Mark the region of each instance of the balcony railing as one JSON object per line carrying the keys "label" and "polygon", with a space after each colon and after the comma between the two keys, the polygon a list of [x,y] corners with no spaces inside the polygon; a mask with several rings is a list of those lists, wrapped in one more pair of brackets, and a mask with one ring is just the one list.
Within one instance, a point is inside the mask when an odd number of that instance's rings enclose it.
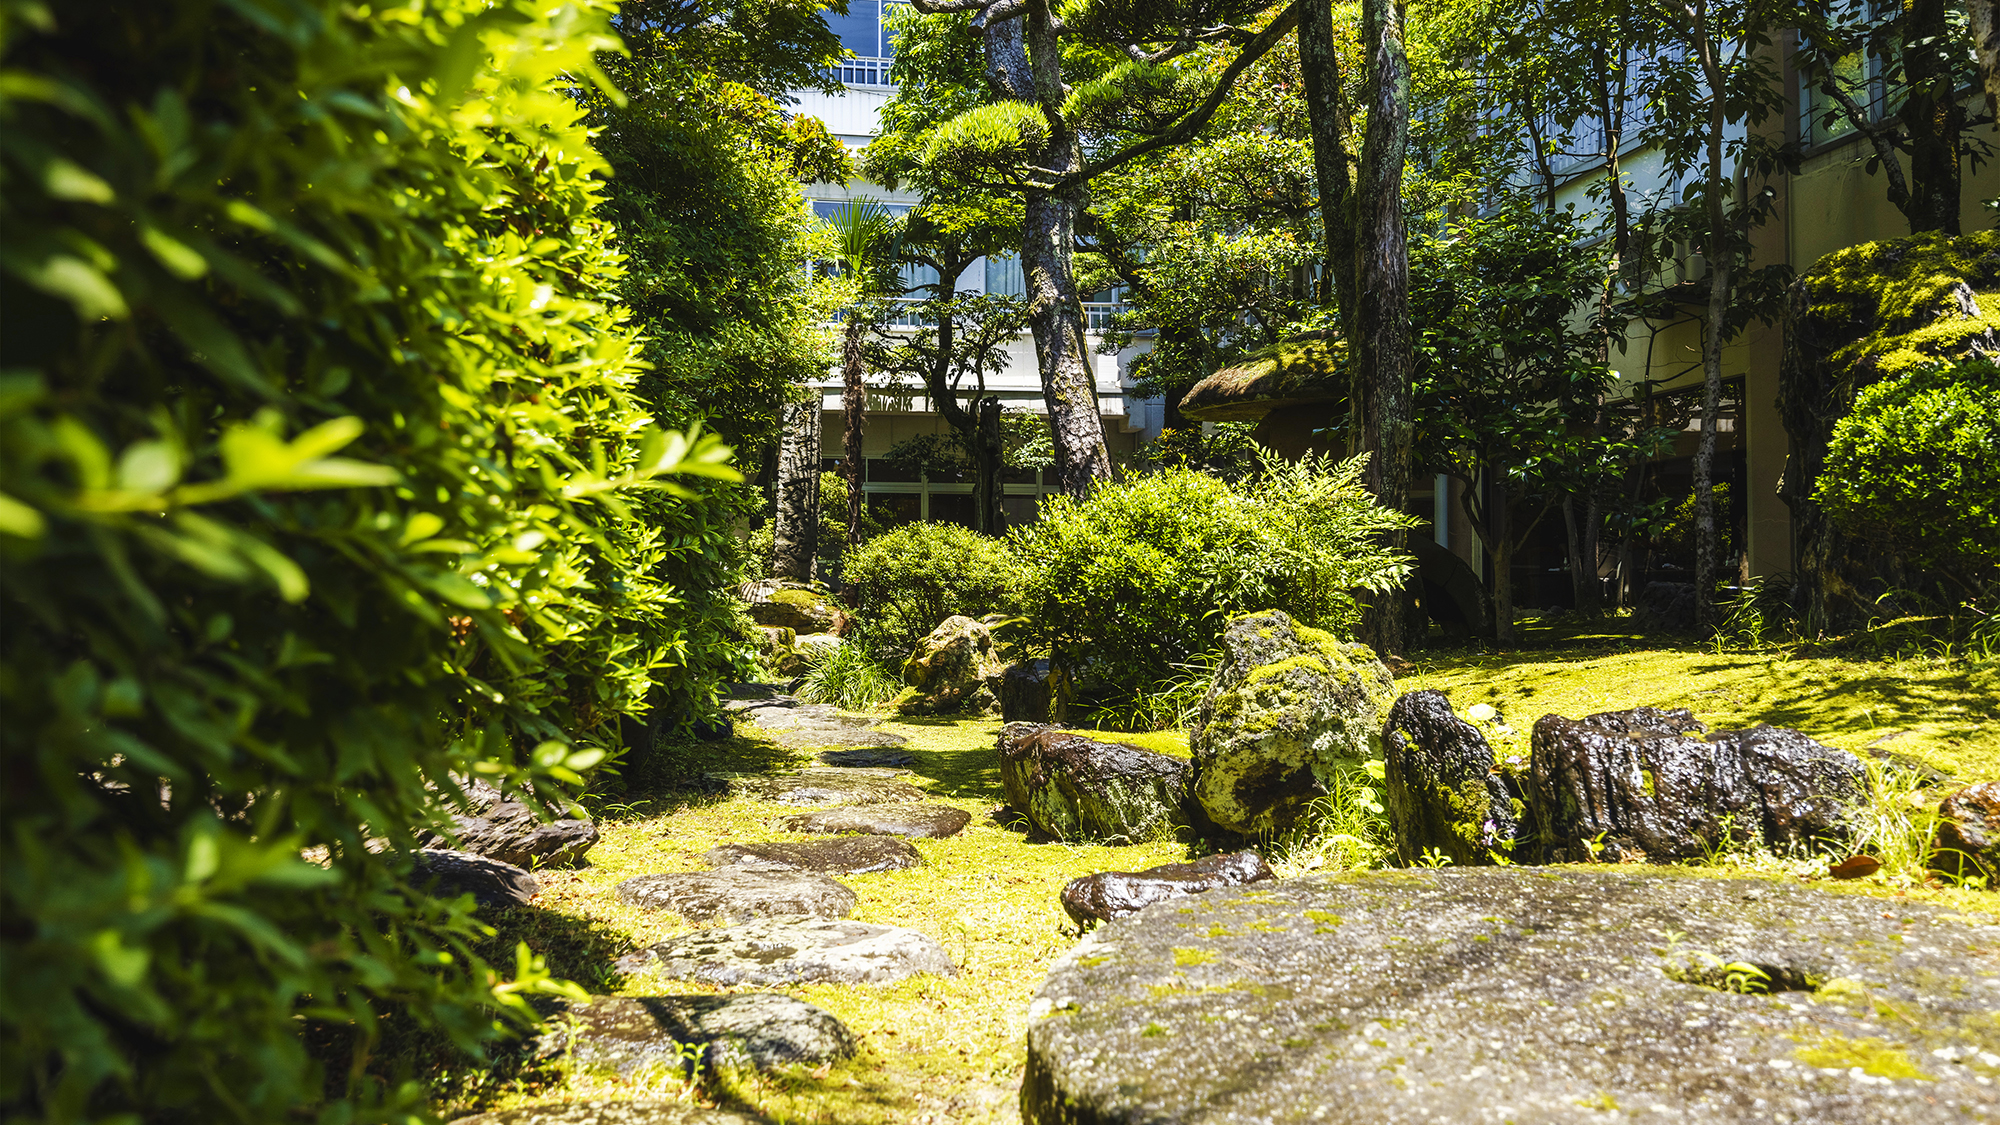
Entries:
{"label": "balcony railing", "polygon": [[829,75],[837,81],[850,86],[891,87],[894,83],[891,76],[892,58],[852,57],[828,68]]}
{"label": "balcony railing", "polygon": [[[1084,303],[1083,308],[1087,331],[1103,332],[1110,328],[1112,318],[1126,309],[1119,303]],[[930,327],[930,322],[915,313],[913,307],[918,302],[913,299],[899,299],[895,302],[902,308],[889,319],[890,326],[906,328]]]}

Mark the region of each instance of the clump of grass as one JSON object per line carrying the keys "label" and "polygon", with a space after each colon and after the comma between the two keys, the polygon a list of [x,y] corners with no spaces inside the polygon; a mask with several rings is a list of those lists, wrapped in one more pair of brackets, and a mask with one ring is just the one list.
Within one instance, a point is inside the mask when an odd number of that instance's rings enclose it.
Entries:
{"label": "clump of grass", "polygon": [[797,694],[805,702],[830,704],[847,711],[866,711],[881,707],[900,694],[904,686],[898,677],[872,659],[860,644],[843,644],[820,649],[808,657],[808,670]]}
{"label": "clump of grass", "polygon": [[1189,727],[1212,682],[1222,654],[1212,651],[1184,664],[1176,664],[1177,675],[1156,682],[1150,690],[1140,690],[1127,697],[1100,703],[1091,711],[1091,723],[1099,729],[1126,732],[1147,732]]}
{"label": "clump of grass", "polygon": [[1348,871],[1384,867],[1393,854],[1393,837],[1382,792],[1382,763],[1370,762],[1363,771],[1344,771],[1334,777],[1328,793],[1312,802],[1296,827],[1268,842],[1263,853],[1281,879],[1316,871]]}
{"label": "clump of grass", "polygon": [[1880,875],[1907,885],[1924,883],[1932,877],[1927,865],[1939,818],[1935,799],[1926,796],[1924,780],[1918,773],[1871,756],[1862,757],[1868,773],[1868,795],[1853,808],[1849,822],[1854,828],[1853,853],[1870,855],[1882,863]]}

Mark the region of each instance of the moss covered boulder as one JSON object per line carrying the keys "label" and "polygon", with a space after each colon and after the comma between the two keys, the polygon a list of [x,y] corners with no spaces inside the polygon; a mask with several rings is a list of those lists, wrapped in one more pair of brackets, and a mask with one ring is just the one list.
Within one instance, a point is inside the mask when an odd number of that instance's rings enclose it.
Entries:
{"label": "moss covered boulder", "polygon": [[2000,888],[2000,782],[1984,782],[1960,789],[1942,800],[1930,861],[1932,868],[1959,878],[1986,878],[1990,887]]}
{"label": "moss covered boulder", "polygon": [[1428,690],[1402,695],[1391,708],[1384,730],[1386,796],[1398,857],[1404,864],[1417,864],[1433,853],[1461,866],[1491,864],[1497,859],[1511,859],[1527,808],[1495,770],[1493,750],[1477,729],[1454,714],[1443,692]]}
{"label": "moss covered boulder", "polygon": [[1291,825],[1310,802],[1324,793],[1335,774],[1379,758],[1383,718],[1394,697],[1393,677],[1371,649],[1295,623],[1281,611],[1266,611],[1233,618],[1222,636],[1223,657],[1192,729],[1193,776],[1190,793],[1207,819],[1225,832],[1244,834],[1281,830]]}
{"label": "moss covered boulder", "polygon": [[1001,781],[1010,806],[1023,815],[1042,834],[1068,841],[1135,844],[1169,831],[1181,821],[1188,764],[1182,760],[1125,743],[1107,742],[1036,724],[1010,723],[1003,730],[997,743]]}
{"label": "moss covered boulder", "polygon": [[1512,867],[1381,872],[1262,882],[1163,901],[1106,924],[1054,964],[1031,1004],[1021,1108],[1026,1125],[1225,1125],[1374,1125],[1627,1122],[1930,1125],[2000,1121],[2000,925],[1914,902],[1835,894],[1777,881],[1713,879],[1642,867],[1570,869]]}
{"label": "moss covered boulder", "polygon": [[918,645],[904,664],[901,673],[914,694],[899,703],[900,710],[915,714],[988,713],[999,709],[999,690],[1006,665],[998,653],[991,631],[982,622],[957,614],[943,621]]}
{"label": "moss covered boulder", "polygon": [[833,632],[841,617],[827,590],[819,585],[773,580],[746,587],[749,614],[756,624],[791,629],[797,634],[815,634]]}

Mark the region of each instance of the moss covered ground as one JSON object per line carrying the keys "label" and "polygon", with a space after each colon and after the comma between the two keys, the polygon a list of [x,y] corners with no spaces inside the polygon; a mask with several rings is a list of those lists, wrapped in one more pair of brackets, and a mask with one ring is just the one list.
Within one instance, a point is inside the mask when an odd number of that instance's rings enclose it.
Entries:
{"label": "moss covered ground", "polygon": [[[953,839],[915,842],[927,865],[913,870],[842,877],[859,894],[856,919],[913,927],[942,941],[961,971],[952,979],[921,977],[886,988],[820,984],[783,990],[834,1012],[861,1040],[860,1054],[848,1063],[772,1076],[711,1076],[696,1086],[667,1071],[626,1079],[515,1059],[459,1077],[448,1111],[596,1097],[672,1097],[751,1109],[776,1122],[1014,1122],[1029,1000],[1051,963],[1074,944],[1056,895],[1067,880],[1096,871],[1137,869],[1187,858],[1186,846],[1168,840],[1121,848],[1033,842],[992,816],[1002,799],[994,747],[999,721],[922,718],[887,721],[885,727],[910,739],[916,778],[936,799],[972,812],[973,824]],[[1689,707],[1714,727],[1769,722],[1798,727],[1833,745],[1860,750],[1876,743],[1968,780],[2000,777],[2000,690],[1991,665],[1867,661],[1642,647],[1630,637],[1529,624],[1518,651],[1427,654],[1397,684],[1398,690],[1443,689],[1459,711],[1485,701],[1501,712],[1490,731],[1501,753],[1525,753],[1532,720],[1547,712],[1578,714],[1641,705]],[[505,918],[494,952],[524,937],[560,972],[596,991],[632,995],[722,991],[612,971],[612,957],[692,928],[676,916],[624,907],[613,888],[633,874],[698,869],[700,854],[720,843],[809,838],[772,829],[789,807],[675,791],[599,810],[605,836],[580,870],[544,872],[541,908]],[[1935,902],[1969,913],[2000,914],[2000,892],[1922,886],[1878,877],[1839,883],[1768,857],[1723,857],[1689,875],[1806,878],[1829,890]],[[809,761],[746,732],[742,737],[690,749],[689,768],[750,773]],[[1091,736],[1186,756],[1185,730],[1133,735],[1083,730]]]}

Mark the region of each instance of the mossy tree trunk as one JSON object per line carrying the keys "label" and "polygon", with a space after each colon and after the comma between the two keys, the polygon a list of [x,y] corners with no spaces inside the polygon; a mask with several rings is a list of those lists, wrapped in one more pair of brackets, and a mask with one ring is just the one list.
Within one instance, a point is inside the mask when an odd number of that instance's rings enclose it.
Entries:
{"label": "mossy tree trunk", "polygon": [[1710,635],[1718,625],[1715,594],[1719,565],[1713,474],[1722,384],[1722,350],[1729,333],[1729,316],[1736,247],[1727,212],[1725,164],[1725,134],[1729,119],[1721,47],[1713,38],[1703,3],[1697,0],[1695,17],[1691,23],[1691,44],[1707,85],[1707,123],[1704,183],[1710,287],[1703,327],[1703,394],[1699,436],[1693,461],[1695,542],[1695,624],[1698,635]]}
{"label": "mossy tree trunk", "polygon": [[774,532],[773,577],[803,582],[813,580],[818,547],[821,464],[821,429],[819,396],[814,392],[810,401],[787,401],[780,409],[781,427],[778,459]]}
{"label": "mossy tree trunk", "polygon": [[866,368],[863,347],[866,325],[858,310],[850,310],[844,329],[843,377],[843,454],[842,475],[848,490],[845,547],[850,550],[859,542],[863,494],[862,489],[867,396],[864,378]]}

